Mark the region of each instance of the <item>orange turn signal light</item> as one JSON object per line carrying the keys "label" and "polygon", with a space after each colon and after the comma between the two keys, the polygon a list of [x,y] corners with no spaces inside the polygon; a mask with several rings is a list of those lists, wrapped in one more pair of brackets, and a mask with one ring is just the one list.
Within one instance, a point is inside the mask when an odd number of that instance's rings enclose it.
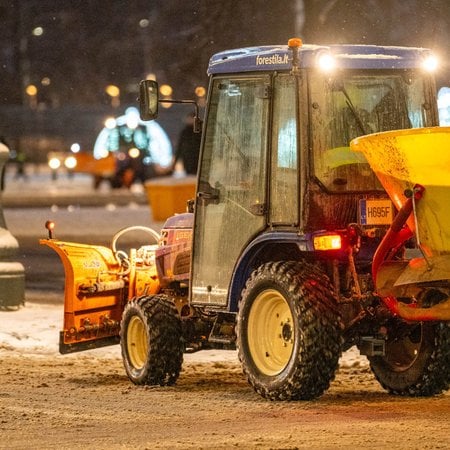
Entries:
{"label": "orange turn signal light", "polygon": [[313,241],[314,249],[323,251],[332,250],[337,250],[341,249],[342,245],[342,237],[338,234],[326,234],[322,235],[314,236]]}

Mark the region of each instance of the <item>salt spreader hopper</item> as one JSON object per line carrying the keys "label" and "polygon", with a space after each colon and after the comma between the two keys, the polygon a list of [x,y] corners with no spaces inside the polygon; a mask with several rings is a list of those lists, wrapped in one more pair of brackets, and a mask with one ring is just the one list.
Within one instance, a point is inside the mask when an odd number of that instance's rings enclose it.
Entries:
{"label": "salt spreader hopper", "polygon": [[[450,282],[450,127],[430,127],[377,133],[356,138],[351,143],[352,149],[363,153],[399,212],[373,259],[372,272],[379,293],[385,297],[385,301],[401,316],[407,319],[434,320],[450,320],[450,298],[430,308],[416,308],[414,304],[405,306],[394,298],[406,296],[407,290],[418,290],[422,287],[430,288],[434,286],[438,289]],[[395,255],[396,250],[411,237],[415,238],[420,254],[410,260],[398,259]]]}

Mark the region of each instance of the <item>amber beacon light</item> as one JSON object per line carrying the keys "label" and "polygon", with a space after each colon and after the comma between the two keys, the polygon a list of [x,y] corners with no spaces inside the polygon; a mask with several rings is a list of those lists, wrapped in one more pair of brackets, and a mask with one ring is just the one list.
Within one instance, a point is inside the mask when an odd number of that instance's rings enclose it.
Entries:
{"label": "amber beacon light", "polygon": [[288,46],[291,48],[297,48],[301,47],[303,43],[301,38],[290,38],[288,41]]}
{"label": "amber beacon light", "polygon": [[292,52],[292,69],[293,73],[296,73],[299,69],[300,63],[299,50],[302,45],[302,40],[299,38],[292,38],[288,40],[288,46],[289,48]]}

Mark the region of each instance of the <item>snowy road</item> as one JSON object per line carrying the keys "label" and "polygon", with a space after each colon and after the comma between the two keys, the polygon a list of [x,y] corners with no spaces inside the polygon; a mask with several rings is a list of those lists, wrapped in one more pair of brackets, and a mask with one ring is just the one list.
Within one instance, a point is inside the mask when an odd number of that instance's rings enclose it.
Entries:
{"label": "snowy road", "polygon": [[181,376],[174,387],[139,387],[130,383],[122,366],[120,348],[116,346],[63,356],[57,353],[58,330],[62,319],[61,305],[30,303],[18,311],[0,312],[0,449],[7,449],[148,449],[227,449],[231,448],[260,449],[358,449],[449,449],[450,394],[430,398],[406,398],[390,396],[382,390],[372,375],[365,359],[355,351],[347,352],[341,359],[339,371],[329,390],[319,400],[304,402],[271,402],[263,399],[253,391],[244,378],[234,351],[207,351],[186,355]]}

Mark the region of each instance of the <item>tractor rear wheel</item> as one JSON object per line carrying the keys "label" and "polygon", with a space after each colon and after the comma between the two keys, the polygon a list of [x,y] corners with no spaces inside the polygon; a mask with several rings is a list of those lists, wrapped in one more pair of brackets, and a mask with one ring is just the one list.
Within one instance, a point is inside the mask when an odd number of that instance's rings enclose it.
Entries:
{"label": "tractor rear wheel", "polygon": [[[393,394],[415,396],[430,396],[438,394],[448,389],[450,382],[450,325],[446,322],[423,322],[407,325],[394,320],[387,327],[387,338],[384,356],[378,356],[368,357],[372,371],[383,388]],[[426,297],[426,303],[437,301],[444,296],[437,291],[433,290]]]}
{"label": "tractor rear wheel", "polygon": [[271,400],[309,400],[320,396],[328,387],[336,372],[341,351],[342,329],[340,317],[335,305],[331,287],[326,276],[318,268],[306,263],[293,261],[268,263],[259,267],[250,277],[242,293],[237,322],[237,341],[239,358],[249,382],[260,395]]}
{"label": "tractor rear wheel", "polygon": [[122,316],[120,336],[123,362],[128,376],[133,383],[141,385],[173,385],[180,374],[183,358],[183,351],[181,323],[178,313],[173,303],[166,295],[160,295],[144,296],[131,300],[126,306]]}

